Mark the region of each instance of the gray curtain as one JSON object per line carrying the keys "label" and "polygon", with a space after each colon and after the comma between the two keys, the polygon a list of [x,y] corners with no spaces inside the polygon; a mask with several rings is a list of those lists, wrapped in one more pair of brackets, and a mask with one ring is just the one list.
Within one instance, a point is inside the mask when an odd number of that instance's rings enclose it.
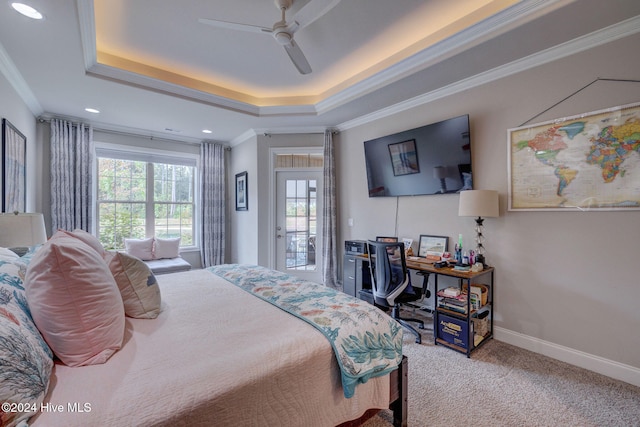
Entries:
{"label": "gray curtain", "polygon": [[338,288],[337,271],[337,240],[336,236],[337,222],[335,168],[334,150],[332,134],[332,130],[326,130],[324,136],[324,154],[323,187],[324,192],[323,199],[323,212],[322,217],[323,231],[322,240],[323,244],[322,253],[322,277],[324,285],[334,288]]}
{"label": "gray curtain", "polygon": [[92,223],[92,202],[91,198],[92,184],[93,138],[93,131],[92,126],[53,118],[51,122],[51,160],[50,164],[51,180],[51,220],[53,233],[58,229],[71,230],[78,228],[90,232]]}
{"label": "gray curtain", "polygon": [[201,146],[201,216],[202,220],[201,253],[201,259],[203,268],[224,263],[225,247],[225,200],[226,196],[225,187],[225,163],[224,159],[225,153],[224,147],[220,144],[203,142]]}

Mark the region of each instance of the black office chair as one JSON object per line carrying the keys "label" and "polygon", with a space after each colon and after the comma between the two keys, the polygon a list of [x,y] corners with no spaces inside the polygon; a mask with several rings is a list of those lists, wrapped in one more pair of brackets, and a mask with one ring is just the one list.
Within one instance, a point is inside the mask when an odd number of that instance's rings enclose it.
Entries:
{"label": "black office chair", "polygon": [[369,265],[372,281],[372,291],[374,303],[379,306],[391,309],[391,316],[395,319],[416,337],[415,343],[421,343],[421,334],[407,322],[417,322],[419,329],[424,329],[424,322],[416,318],[400,318],[400,304],[421,299],[422,295],[422,288],[411,286],[410,275],[406,266],[404,244],[400,242],[389,243],[369,241],[368,248],[370,260]]}

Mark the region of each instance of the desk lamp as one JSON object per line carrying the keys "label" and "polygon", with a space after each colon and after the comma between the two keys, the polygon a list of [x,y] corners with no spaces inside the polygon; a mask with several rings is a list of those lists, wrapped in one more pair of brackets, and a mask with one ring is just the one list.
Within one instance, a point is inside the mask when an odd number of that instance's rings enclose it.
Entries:
{"label": "desk lamp", "polygon": [[47,242],[47,238],[44,221],[43,214],[39,213],[6,213],[0,214],[0,247],[6,247],[11,249],[19,255],[24,255],[29,248],[27,247]]}
{"label": "desk lamp", "polygon": [[441,166],[437,166],[433,168],[433,170],[434,178],[438,179],[440,183],[441,188],[440,192],[443,194],[447,192],[446,183],[446,176],[447,176],[445,167]]}
{"label": "desk lamp", "polygon": [[499,217],[499,205],[498,192],[493,190],[467,190],[460,192],[459,209],[459,216],[465,216],[478,217],[475,219],[476,223],[476,261],[486,265],[485,254],[483,228],[484,217]]}

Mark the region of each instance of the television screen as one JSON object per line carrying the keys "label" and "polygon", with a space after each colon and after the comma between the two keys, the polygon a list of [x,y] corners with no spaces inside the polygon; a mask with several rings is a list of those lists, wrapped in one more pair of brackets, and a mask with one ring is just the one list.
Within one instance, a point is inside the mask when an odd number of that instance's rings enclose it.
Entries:
{"label": "television screen", "polygon": [[364,142],[366,168],[367,174],[369,197],[430,195],[435,194],[456,193],[462,190],[472,189],[472,178],[469,115],[458,117]]}

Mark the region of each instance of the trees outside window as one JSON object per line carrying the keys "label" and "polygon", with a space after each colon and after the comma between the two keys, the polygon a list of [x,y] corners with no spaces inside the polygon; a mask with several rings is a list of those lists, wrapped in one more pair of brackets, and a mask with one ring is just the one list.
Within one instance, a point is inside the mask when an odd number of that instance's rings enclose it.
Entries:
{"label": "trees outside window", "polygon": [[98,157],[97,231],[99,239],[106,249],[113,250],[124,249],[124,238],[142,238],[154,236],[161,238],[181,237],[181,246],[193,246],[197,244],[194,238],[194,214],[195,210],[194,197],[196,167],[189,165],[149,162],[137,160],[116,159],[105,157]]}

